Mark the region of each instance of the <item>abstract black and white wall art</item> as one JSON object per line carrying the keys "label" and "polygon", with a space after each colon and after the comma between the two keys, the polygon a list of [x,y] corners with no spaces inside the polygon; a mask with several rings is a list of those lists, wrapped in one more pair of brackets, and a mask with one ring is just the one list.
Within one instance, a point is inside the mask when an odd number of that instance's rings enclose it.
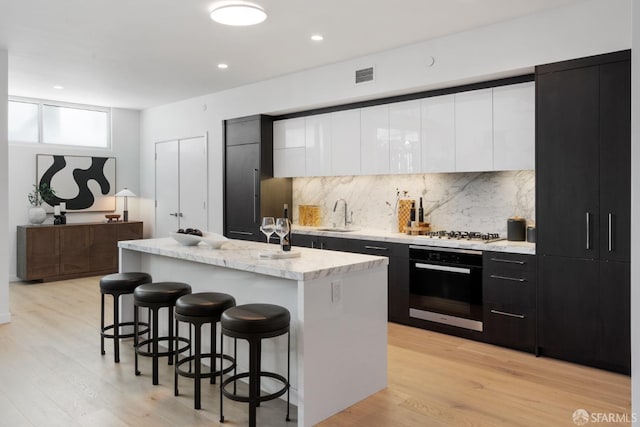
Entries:
{"label": "abstract black and white wall art", "polygon": [[68,156],[60,155],[46,155],[38,154],[36,159],[37,183],[41,184],[46,183],[55,191],[56,195],[53,200],[43,204],[46,210],[53,211],[52,206],[65,202],[67,211],[74,212],[85,212],[114,211],[116,207],[115,195],[116,191],[115,185],[116,159],[111,157]]}

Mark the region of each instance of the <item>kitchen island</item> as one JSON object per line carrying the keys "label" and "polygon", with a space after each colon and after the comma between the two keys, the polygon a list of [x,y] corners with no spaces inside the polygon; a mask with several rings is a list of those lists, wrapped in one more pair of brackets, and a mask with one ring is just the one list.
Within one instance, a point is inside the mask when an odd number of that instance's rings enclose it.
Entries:
{"label": "kitchen island", "polygon": [[[279,247],[262,243],[231,240],[218,249],[213,249],[204,244],[186,247],[169,238],[120,242],[120,271],[143,271],[151,274],[155,282],[178,281],[190,284],[194,292],[215,291],[233,295],[238,305],[257,302],[277,304],[286,307],[291,313],[291,401],[298,405],[297,418],[298,426],[311,426],[386,387],[387,383],[387,271],[388,259],[384,257],[294,247],[301,257],[288,259],[262,259],[259,254],[274,251]],[[286,373],[286,335],[263,343],[263,370]],[[238,343],[239,369],[247,370],[247,349],[241,339]],[[264,379],[261,388],[273,392],[277,386]],[[122,304],[132,306],[131,297]],[[203,351],[208,351],[208,343],[204,343]],[[161,318],[160,325],[167,325]]]}

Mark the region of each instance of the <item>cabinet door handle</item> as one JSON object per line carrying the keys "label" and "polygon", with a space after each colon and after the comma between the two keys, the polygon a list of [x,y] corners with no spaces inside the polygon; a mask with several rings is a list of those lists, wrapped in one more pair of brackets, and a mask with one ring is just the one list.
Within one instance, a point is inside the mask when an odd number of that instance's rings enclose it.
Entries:
{"label": "cabinet door handle", "polygon": [[586,249],[589,250],[591,249],[591,237],[590,233],[591,229],[590,220],[590,213],[586,211]]}
{"label": "cabinet door handle", "polygon": [[525,315],[516,314],[492,309],[489,311],[494,314],[511,317],[522,319],[526,318],[525,317]]}
{"label": "cabinet door handle", "polygon": [[609,252],[613,252],[613,223],[612,225],[613,219],[613,214],[609,212],[608,217],[608,248]]}
{"label": "cabinet door handle", "polygon": [[320,242],[320,249],[324,250],[324,245],[325,247],[324,243],[325,242]]}
{"label": "cabinet door handle", "polygon": [[493,274],[489,276],[494,279],[499,279],[513,281],[521,282],[521,283],[526,281],[526,279],[522,278],[514,278],[505,276],[495,275],[494,276]]}
{"label": "cabinet door handle", "polygon": [[257,211],[256,209],[257,205],[256,201],[258,197],[257,188],[257,183],[258,169],[253,168],[253,173],[253,219],[254,223],[258,221],[257,217],[258,217]]}
{"label": "cabinet door handle", "polygon": [[238,231],[230,231],[227,233],[231,234],[244,235],[251,236],[254,234],[250,232]]}
{"label": "cabinet door handle", "polygon": [[366,249],[375,250],[386,251],[389,249],[385,247],[374,246],[366,245],[363,247]]}
{"label": "cabinet door handle", "polygon": [[178,213],[170,213],[169,215],[171,216],[178,217]]}
{"label": "cabinet door handle", "polygon": [[315,243],[312,239],[311,244],[311,248],[315,248]]}
{"label": "cabinet door handle", "polygon": [[524,261],[516,260],[512,260],[497,258],[491,258],[491,261],[505,263],[516,264],[520,265],[524,265],[527,263]]}

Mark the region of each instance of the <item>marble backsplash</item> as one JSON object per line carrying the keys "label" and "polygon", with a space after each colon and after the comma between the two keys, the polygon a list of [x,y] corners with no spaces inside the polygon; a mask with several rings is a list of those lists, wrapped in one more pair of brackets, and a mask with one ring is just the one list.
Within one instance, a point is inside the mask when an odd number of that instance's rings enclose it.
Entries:
{"label": "marble backsplash", "polygon": [[293,222],[298,223],[299,204],[320,205],[323,226],[330,226],[334,223],[341,227],[344,223],[344,208],[341,201],[335,214],[333,208],[336,201],[341,198],[347,200],[349,213],[353,212],[353,227],[392,230],[393,210],[387,203],[395,206],[397,189],[402,193],[407,190],[409,198],[417,200],[422,196],[426,222],[430,222],[432,230],[465,230],[483,232],[498,232],[506,237],[507,219],[516,215],[527,219],[529,224],[535,219],[535,172],[530,170],[517,171],[465,173],[329,177],[293,178]]}

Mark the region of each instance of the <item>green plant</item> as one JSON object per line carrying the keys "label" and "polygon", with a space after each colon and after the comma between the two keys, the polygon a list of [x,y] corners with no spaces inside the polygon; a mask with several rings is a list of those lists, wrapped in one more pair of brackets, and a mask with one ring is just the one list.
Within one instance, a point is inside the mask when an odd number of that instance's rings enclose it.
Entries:
{"label": "green plant", "polygon": [[49,200],[55,196],[55,191],[47,184],[43,183],[39,185],[33,184],[34,190],[28,194],[28,199],[31,205],[36,207],[41,205],[43,201]]}

